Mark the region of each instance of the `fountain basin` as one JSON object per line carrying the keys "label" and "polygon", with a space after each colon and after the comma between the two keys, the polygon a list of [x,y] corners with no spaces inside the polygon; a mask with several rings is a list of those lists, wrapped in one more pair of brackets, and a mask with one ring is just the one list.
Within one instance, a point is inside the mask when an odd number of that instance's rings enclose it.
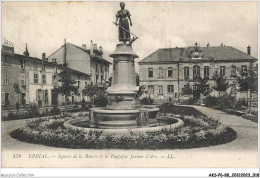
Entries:
{"label": "fountain basin", "polygon": [[173,119],[177,121],[173,124],[166,125],[162,126],[158,126],[142,128],[136,128],[128,129],[124,128],[118,129],[107,129],[91,128],[81,127],[85,122],[85,125],[90,125],[90,121],[85,119],[79,118],[81,119],[76,119],[70,120],[64,123],[64,127],[67,128],[75,130],[80,130],[87,133],[91,131],[101,132],[111,134],[123,134],[131,132],[135,133],[148,132],[155,132],[160,131],[163,129],[165,129],[172,130],[182,126],[184,123],[181,119],[175,118]]}
{"label": "fountain basin", "polygon": [[121,129],[125,128],[128,129],[145,127],[149,127],[157,125],[157,121],[156,117],[159,110],[159,108],[153,107],[140,107],[142,108],[131,110],[109,110],[105,108],[94,108],[90,109],[90,125],[92,128],[109,129],[109,128],[114,129]]}

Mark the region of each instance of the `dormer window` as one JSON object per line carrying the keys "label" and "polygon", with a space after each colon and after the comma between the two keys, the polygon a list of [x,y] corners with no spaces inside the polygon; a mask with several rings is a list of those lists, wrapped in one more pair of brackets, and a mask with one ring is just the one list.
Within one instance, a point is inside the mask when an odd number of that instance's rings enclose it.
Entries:
{"label": "dormer window", "polygon": [[225,75],[225,66],[220,66],[220,75],[223,76]]}

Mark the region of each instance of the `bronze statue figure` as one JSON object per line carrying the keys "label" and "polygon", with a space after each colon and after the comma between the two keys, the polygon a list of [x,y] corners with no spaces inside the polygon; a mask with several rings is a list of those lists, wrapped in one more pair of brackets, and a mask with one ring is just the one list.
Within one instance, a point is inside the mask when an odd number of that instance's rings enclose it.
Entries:
{"label": "bronze statue figure", "polygon": [[[114,24],[118,26],[119,26],[119,41],[123,41],[125,44],[128,40],[130,44],[138,38],[136,37],[134,37],[131,41],[130,33],[133,34],[130,31],[128,19],[129,19],[131,27],[132,25],[131,16],[130,12],[126,9],[125,8],[125,4],[124,2],[120,2],[120,4],[121,10],[118,11],[116,15],[116,20]],[[119,18],[119,24],[117,23],[118,21]],[[134,33],[133,35],[135,36]]]}

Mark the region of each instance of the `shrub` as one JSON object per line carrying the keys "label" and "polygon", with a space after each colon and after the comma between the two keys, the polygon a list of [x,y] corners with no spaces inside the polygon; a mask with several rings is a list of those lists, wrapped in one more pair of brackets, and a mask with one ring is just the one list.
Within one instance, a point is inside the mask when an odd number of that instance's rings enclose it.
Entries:
{"label": "shrub", "polygon": [[96,107],[105,107],[108,103],[108,99],[106,95],[101,95],[97,96],[94,100],[94,103]]}
{"label": "shrub", "polygon": [[29,116],[30,115],[33,117],[35,117],[39,115],[39,111],[35,103],[31,103],[33,104],[30,104],[28,112],[29,112]]}
{"label": "shrub", "polygon": [[54,105],[52,109],[50,110],[50,114],[57,115],[61,113],[60,109],[56,106],[58,105]]}
{"label": "shrub", "polygon": [[81,107],[83,111],[87,111],[89,109],[87,104],[84,98],[83,99],[81,102]]}
{"label": "shrub", "polygon": [[199,98],[194,98],[193,97],[189,98],[186,102],[186,104],[191,105],[199,101]]}
{"label": "shrub", "polygon": [[217,97],[211,96],[210,95],[206,97],[203,101],[203,103],[206,104],[204,105],[209,107],[213,106],[217,106],[218,101]]}
{"label": "shrub", "polygon": [[242,102],[239,100],[235,102],[234,109],[237,110],[241,110],[242,108]]}
{"label": "shrub", "polygon": [[229,109],[234,108],[234,106],[236,102],[236,101],[235,97],[232,96],[226,93],[225,93],[218,98],[218,103],[217,101],[218,106],[222,109]]}
{"label": "shrub", "polygon": [[139,98],[140,103],[144,105],[150,105],[154,103],[154,101],[151,96],[147,96]]}

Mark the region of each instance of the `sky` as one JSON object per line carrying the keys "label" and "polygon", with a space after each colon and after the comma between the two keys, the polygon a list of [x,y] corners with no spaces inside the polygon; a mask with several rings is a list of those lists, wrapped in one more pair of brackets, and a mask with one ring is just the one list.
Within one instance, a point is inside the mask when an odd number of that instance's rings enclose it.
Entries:
{"label": "sky", "polygon": [[[182,47],[193,46],[196,42],[203,47],[209,42],[211,46],[218,46],[222,43],[227,46],[232,46],[244,52],[250,44],[252,56],[257,57],[258,51],[258,10],[257,2],[147,2],[143,2],[126,2],[126,7],[130,12],[133,25],[129,30],[139,38],[132,44],[134,52],[140,57],[134,61],[140,61],[155,51],[160,48]],[[99,46],[103,47],[104,53],[103,57],[112,63],[113,59],[108,56],[113,51],[118,43],[118,28],[111,22],[115,21],[115,16],[118,10],[120,10],[119,2],[2,2],[2,36],[1,34],[2,45],[4,39],[13,42],[15,52],[19,54],[23,53],[25,49],[25,43],[27,43],[30,56],[40,58],[45,51],[47,57],[63,45],[65,37],[67,42],[80,46],[85,43],[89,49],[91,39]],[[136,72],[138,72],[139,66],[136,62]]]}

